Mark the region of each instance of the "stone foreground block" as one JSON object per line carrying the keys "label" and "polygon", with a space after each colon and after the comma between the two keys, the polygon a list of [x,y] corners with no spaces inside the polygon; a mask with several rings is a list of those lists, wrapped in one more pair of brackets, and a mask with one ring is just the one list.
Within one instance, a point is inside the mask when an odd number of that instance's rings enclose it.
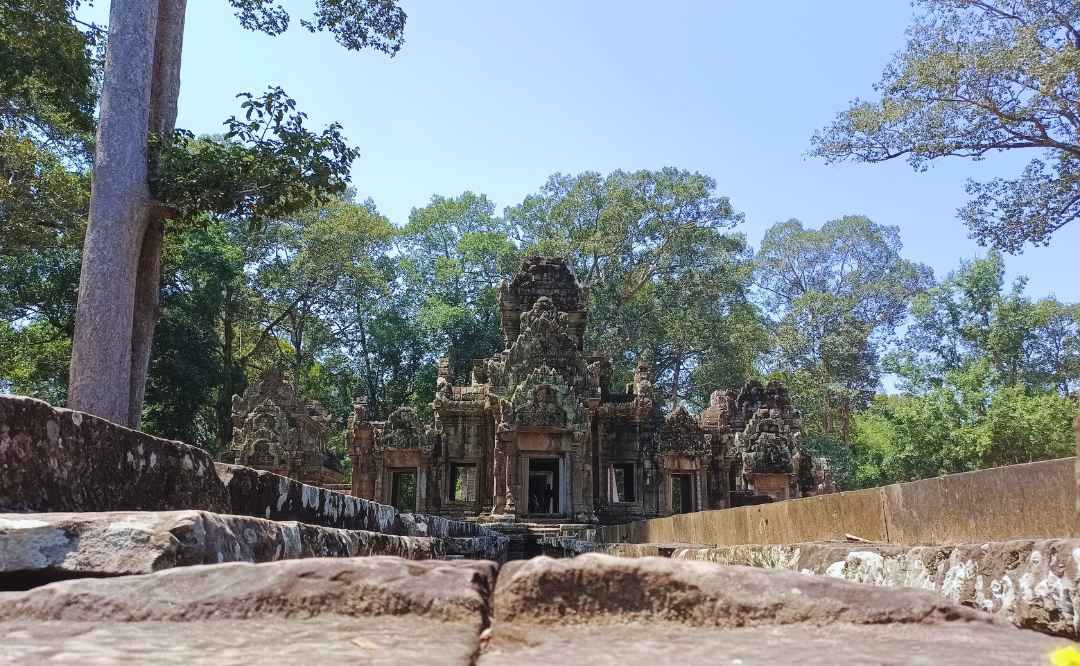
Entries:
{"label": "stone foreground block", "polygon": [[277,662],[480,664],[561,663],[570,654],[577,663],[637,664],[674,663],[811,664],[1046,664],[1046,654],[1068,641],[1018,629],[928,593],[872,587],[788,572],[651,558],[628,559],[588,554],[573,560],[537,559],[505,565],[497,578],[494,562],[414,562],[393,558],[313,559],[252,565],[235,563],[178,568],[145,575],[57,582],[25,592],[0,593],[0,658],[26,663],[47,661],[179,663],[260,663],[265,656]]}
{"label": "stone foreground block", "polygon": [[206,451],[183,443],[153,437],[80,412],[54,408],[42,401],[18,396],[0,395],[0,512],[146,510],[197,509],[228,513],[229,501],[224,488],[216,476],[211,458]]}
{"label": "stone foreground block", "polygon": [[347,557],[369,555],[386,555],[415,560],[445,556],[450,540],[388,535],[368,531],[336,529],[293,522],[276,522],[247,516],[223,515],[197,511],[169,512],[114,512],[88,513],[0,514],[0,588],[24,589],[43,582],[65,578],[143,574],[175,567],[228,562],[260,562],[317,557]]}
{"label": "stone foreground block", "polygon": [[876,586],[915,588],[935,592],[953,601],[1001,616],[1019,626],[1080,640],[1080,539],[1058,540],[1020,540],[956,546],[903,546],[868,544],[799,544],[788,546],[751,545],[715,548],[676,550],[673,558],[786,569],[805,573],[823,575]]}
{"label": "stone foreground block", "polygon": [[595,664],[716,663],[759,664],[1043,664],[1051,651],[1069,642],[1011,627],[987,615],[925,592],[877,588],[788,572],[651,558],[626,559],[602,555],[587,555],[559,561],[545,557],[503,565],[493,603],[494,623],[479,664],[548,664],[559,655],[573,654],[575,662]]}
{"label": "stone foreground block", "polygon": [[495,564],[477,562],[412,562],[395,558],[374,557],[347,559],[316,559],[264,564],[226,564],[180,568],[147,575],[59,582],[26,592],[0,594],[0,662],[37,663],[52,660],[86,663],[248,664],[253,663],[386,663],[470,664],[477,647],[478,636],[488,617],[488,601],[495,575]]}
{"label": "stone foreground block", "polygon": [[318,558],[257,564],[233,563],[175,568],[151,574],[102,579],[90,578],[57,582],[27,591],[0,593],[0,621],[24,620],[94,622],[184,622],[206,620],[311,617],[336,613],[356,617],[409,614],[445,621],[466,623],[478,627],[488,612],[488,596],[496,575],[496,564],[488,562],[411,561],[390,557],[366,557],[358,558]]}

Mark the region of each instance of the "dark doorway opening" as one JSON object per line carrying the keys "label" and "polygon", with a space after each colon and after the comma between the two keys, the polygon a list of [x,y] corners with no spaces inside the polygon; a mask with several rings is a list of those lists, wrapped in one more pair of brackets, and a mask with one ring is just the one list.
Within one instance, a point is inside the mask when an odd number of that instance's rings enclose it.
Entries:
{"label": "dark doorway opening", "polygon": [[635,466],[632,462],[622,464],[613,464],[618,501],[621,502],[635,502]]}
{"label": "dark doorway opening", "polygon": [[528,489],[529,514],[560,514],[559,499],[560,482],[558,468],[558,460],[554,458],[531,458],[529,462]]}
{"label": "dark doorway opening", "polygon": [[450,468],[450,474],[451,502],[475,502],[477,494],[477,466],[472,464],[451,463]]}
{"label": "dark doorway opening", "polygon": [[417,475],[414,469],[398,470],[392,472],[392,484],[391,503],[394,508],[404,512],[416,512],[417,484]]}
{"label": "dark doorway opening", "polygon": [[671,476],[672,494],[672,509],[673,513],[689,513],[693,511],[693,479],[691,474],[674,474]]}

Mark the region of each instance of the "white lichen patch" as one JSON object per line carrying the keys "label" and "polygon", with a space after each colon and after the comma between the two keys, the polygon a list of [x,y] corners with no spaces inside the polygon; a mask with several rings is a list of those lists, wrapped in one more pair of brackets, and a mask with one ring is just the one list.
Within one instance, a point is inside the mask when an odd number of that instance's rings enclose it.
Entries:
{"label": "white lichen patch", "polygon": [[[948,599],[955,601],[960,601],[965,587],[977,570],[975,562],[971,560],[961,561],[957,554],[953,553],[948,560],[939,592]],[[976,582],[976,587],[981,587],[981,577],[977,577]]]}
{"label": "white lichen patch", "polygon": [[60,430],[59,425],[55,420],[49,419],[46,423],[46,433],[49,444],[53,446],[57,445],[59,441],[59,434]]}
{"label": "white lichen patch", "polygon": [[37,570],[62,563],[66,555],[72,548],[72,541],[63,530],[51,527],[48,523],[30,519],[0,519],[0,571]]}
{"label": "white lichen patch", "polygon": [[304,508],[319,509],[319,489],[315,487],[303,484],[301,494],[301,503]]}
{"label": "white lichen patch", "polygon": [[301,534],[298,526],[295,522],[281,525],[281,532],[282,542],[284,546],[284,558],[291,559],[299,558],[302,553]]}
{"label": "white lichen patch", "polygon": [[[289,480],[284,477],[279,477],[278,484],[278,495],[277,510],[282,511],[288,499],[289,489]],[[267,513],[267,518],[270,519],[270,512],[268,508]]]}

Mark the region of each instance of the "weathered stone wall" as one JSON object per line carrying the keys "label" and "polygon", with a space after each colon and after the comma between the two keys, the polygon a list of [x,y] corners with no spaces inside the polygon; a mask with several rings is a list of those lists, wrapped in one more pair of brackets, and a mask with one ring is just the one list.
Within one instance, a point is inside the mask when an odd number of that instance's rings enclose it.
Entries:
{"label": "weathered stone wall", "polygon": [[[933,591],[953,601],[1003,617],[1020,627],[1080,639],[1080,539],[1059,540],[1025,540],[951,546],[893,546],[873,544],[837,544],[749,545],[714,548],[678,548],[671,554],[672,559],[704,561],[789,570],[832,577],[882,587],[905,587]],[[629,554],[633,552],[616,550],[611,554]]]}
{"label": "weathered stone wall", "polygon": [[[241,531],[247,539],[264,538],[266,543],[252,544],[243,557],[228,557],[224,560],[261,561],[291,556],[390,554],[424,558],[446,555],[505,559],[507,539],[479,525],[434,516],[399,513],[393,507],[306,484],[284,476],[240,466],[213,463],[207,451],[183,443],[150,436],[80,412],[54,408],[44,402],[25,397],[0,395],[0,513],[204,511],[221,516],[196,520],[201,525],[214,525],[218,533],[236,532],[224,540],[238,544]],[[0,527],[0,575],[23,570],[4,565],[16,534]],[[56,553],[72,550],[63,543],[78,543],[78,528],[52,533]],[[131,520],[120,520],[98,532],[130,529]],[[171,528],[150,529],[168,542]],[[308,537],[302,544],[288,541],[293,533]],[[275,551],[279,544],[283,552],[273,557],[258,553]],[[400,536],[398,541],[370,536]]]}
{"label": "weathered stone wall", "polygon": [[597,528],[596,540],[609,543],[682,543],[720,545],[759,544],[783,544],[842,539],[848,534],[880,543],[944,545],[1020,539],[1080,537],[1080,523],[1075,512],[1077,488],[1074,477],[1075,458],[1068,458],[978,471],[860,491],[839,493],[740,508],[686,514]]}
{"label": "weathered stone wall", "polygon": [[183,443],[153,437],[80,412],[55,408],[42,401],[24,397],[0,395],[0,512],[144,510],[196,509],[228,513],[229,501],[225,488],[216,475],[211,457],[206,451]]}

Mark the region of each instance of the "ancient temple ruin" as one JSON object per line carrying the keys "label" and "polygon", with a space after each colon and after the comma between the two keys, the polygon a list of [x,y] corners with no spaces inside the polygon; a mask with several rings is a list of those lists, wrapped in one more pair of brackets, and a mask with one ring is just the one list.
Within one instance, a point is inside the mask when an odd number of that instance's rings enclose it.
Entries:
{"label": "ancient temple ruin", "polygon": [[532,257],[525,259],[519,272],[500,287],[499,305],[505,349],[494,357],[474,361],[469,385],[454,385],[448,360],[440,363],[431,423],[423,423],[412,408],[399,407],[384,421],[370,421],[364,403],[357,403],[349,428],[349,451],[353,465],[353,493],[404,509],[458,516],[494,515],[508,517],[608,523],[809,495],[825,488],[814,483],[814,462],[800,444],[801,420],[781,384],[749,382],[740,392],[714,391],[710,406],[696,416],[680,405],[666,414],[653,386],[650,364],[639,359],[632,382],[619,391],[612,390],[612,363],[609,354],[586,351],[583,344],[587,315],[587,295],[562,258]]}
{"label": "ancient temple ruin", "polygon": [[256,383],[249,386],[243,396],[234,395],[232,399],[233,436],[231,445],[222,457],[225,462],[266,470],[318,486],[331,486],[343,484],[345,478],[342,467],[327,445],[332,416],[317,402],[300,400],[294,388],[277,369],[271,369]]}

